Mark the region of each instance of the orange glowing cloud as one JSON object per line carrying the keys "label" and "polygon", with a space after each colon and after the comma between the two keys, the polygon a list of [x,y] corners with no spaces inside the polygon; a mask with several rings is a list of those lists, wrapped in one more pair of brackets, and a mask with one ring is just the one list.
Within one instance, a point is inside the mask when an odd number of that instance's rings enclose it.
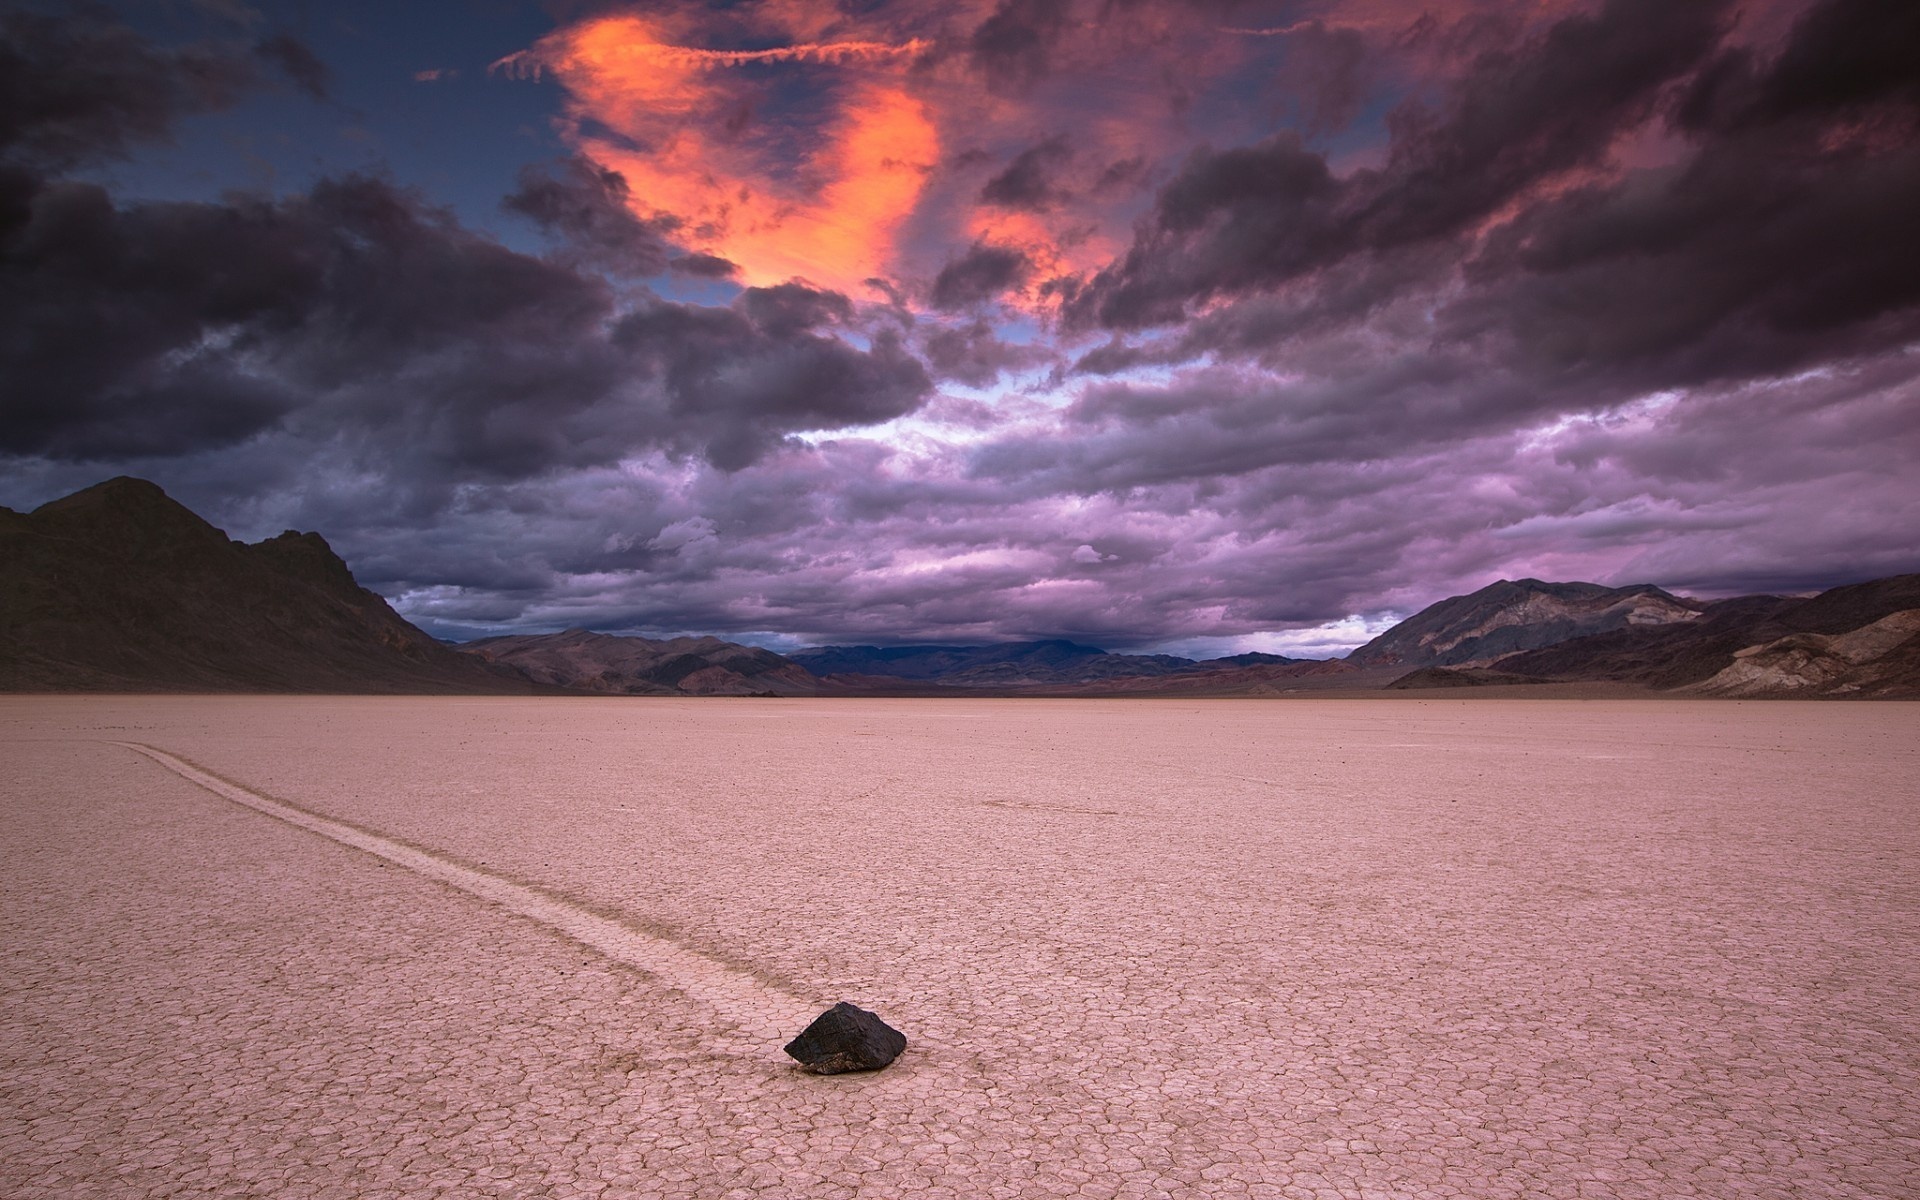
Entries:
{"label": "orange glowing cloud", "polygon": [[[1011,9],[999,0],[898,0],[853,14],[832,0],[763,0],[751,5],[657,4],[580,20],[497,65],[516,74],[550,76],[566,90],[569,143],[583,156],[626,177],[632,209],[687,251],[730,259],[747,285],[772,285],[796,278],[857,296],[868,278],[886,279],[900,296],[927,296],[940,272],[979,245],[1020,252],[1020,292],[1001,298],[1033,312],[1052,306],[1050,279],[1090,277],[1125,251],[1153,193],[1195,144],[1246,145],[1272,133],[1276,98],[1285,93],[1292,33],[1339,28],[1367,39],[1372,69],[1414,80],[1456,69],[1441,61],[1461,40],[1432,32],[1429,0],[1302,0],[1289,23],[1223,26],[1215,9],[1173,1],[1117,6],[1079,0],[1056,30],[1006,42],[1017,61],[998,76],[982,63],[980,34]],[[1468,10],[1497,9],[1524,23],[1596,0],[1471,0]],[[1008,176],[1025,157],[1028,174]]]}
{"label": "orange glowing cloud", "polygon": [[[551,73],[569,90],[576,122],[573,137],[581,153],[626,177],[637,216],[672,215],[688,248],[724,257],[739,265],[743,282],[762,286],[797,278],[842,291],[856,290],[866,278],[894,273],[893,249],[898,231],[913,212],[941,150],[937,129],[925,106],[904,87],[900,65],[924,48],[923,42],[820,42],[749,51],[700,50],[673,43],[660,25],[632,16],[607,16],[564,29],[498,66],[524,73]],[[726,69],[771,63],[831,65],[844,69],[817,87],[816,120],[802,129],[756,117],[741,88],[722,77]]]}

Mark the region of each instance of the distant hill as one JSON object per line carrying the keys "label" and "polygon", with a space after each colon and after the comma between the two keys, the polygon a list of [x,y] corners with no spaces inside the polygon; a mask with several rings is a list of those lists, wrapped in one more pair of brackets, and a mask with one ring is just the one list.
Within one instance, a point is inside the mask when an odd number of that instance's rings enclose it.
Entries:
{"label": "distant hill", "polygon": [[1449,598],[1427,607],[1349,654],[1346,661],[1360,667],[1441,667],[1488,662],[1512,653],[1548,646],[1573,638],[1633,626],[1666,625],[1697,620],[1705,604],[1677,597],[1649,584],[1614,589],[1588,583],[1547,583],[1532,579],[1498,582],[1466,595]]}
{"label": "distant hill", "polygon": [[[788,657],[818,675],[853,674],[938,682],[952,686],[1003,686],[1025,682],[1056,682],[1077,678],[1096,663],[1114,657],[1097,648],[1058,639],[1040,641],[979,645],[913,645],[894,647],[856,646],[827,646],[796,651]],[[1190,665],[1190,660],[1176,660],[1182,665]]]}
{"label": "distant hill", "polygon": [[121,476],[23,514],[0,507],[0,689],[15,691],[215,691],[445,693],[532,692],[530,680],[451,651],[398,616],[381,597],[358,586],[349,570],[318,534],[289,532],[253,545],[237,543],[148,482]]}
{"label": "distant hill", "polygon": [[818,647],[795,652],[788,657],[819,675],[886,676],[935,683],[945,687],[988,689],[1046,687],[1125,679],[1148,679],[1205,670],[1291,663],[1297,661],[1274,655],[1250,654],[1203,662],[1175,656],[1117,654],[1062,639],[980,645],[838,646]]}
{"label": "distant hill", "polygon": [[1260,697],[1335,689],[1364,689],[1384,683],[1379,672],[1368,672],[1340,660],[1296,660],[1262,654],[1269,662],[1241,663],[1235,660],[1246,656],[1202,661],[1188,669],[1156,676],[1120,676],[1074,684],[1055,685],[1042,689],[1047,695],[1075,696]]}
{"label": "distant hill", "polygon": [[687,637],[665,640],[603,634],[577,628],[553,634],[491,637],[467,643],[457,649],[484,661],[510,666],[540,682],[576,690],[637,695],[734,695],[755,694],[802,695],[821,691],[821,681],[803,667],[771,651],[730,643],[714,637]]}

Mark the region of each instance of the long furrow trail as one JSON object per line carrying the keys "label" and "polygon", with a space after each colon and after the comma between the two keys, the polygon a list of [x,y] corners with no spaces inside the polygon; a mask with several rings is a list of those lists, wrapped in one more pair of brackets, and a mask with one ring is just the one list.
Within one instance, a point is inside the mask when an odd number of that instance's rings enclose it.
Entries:
{"label": "long furrow trail", "polygon": [[778,1048],[824,1007],[792,994],[734,966],[538,890],[260,794],[212,774],[168,752],[143,743],[120,741],[112,743],[134,751],[215,795],[437,881],[546,926],[614,960],[655,977],[713,1010],[724,1020],[769,1047],[769,1055],[786,1062]]}

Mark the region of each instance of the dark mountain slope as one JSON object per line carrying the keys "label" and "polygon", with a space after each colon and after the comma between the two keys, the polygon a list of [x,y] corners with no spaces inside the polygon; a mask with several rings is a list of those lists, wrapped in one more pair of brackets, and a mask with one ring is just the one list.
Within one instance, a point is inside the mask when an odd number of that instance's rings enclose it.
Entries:
{"label": "dark mountain slope", "polygon": [[1348,655],[1346,661],[1361,667],[1405,666],[1410,667],[1445,666],[1488,661],[1501,656],[1624,627],[1669,624],[1694,620],[1703,605],[1677,597],[1649,584],[1614,589],[1588,583],[1548,583],[1525,578],[1518,581],[1502,580],[1472,593],[1443,600],[1419,612]]}
{"label": "dark mountain slope", "polygon": [[381,597],[358,586],[349,570],[318,534],[289,532],[254,545],[237,543],[146,481],[120,477],[44,505],[27,515],[0,508],[0,687],[7,690],[472,693],[533,691],[530,681],[457,654],[400,618]]}
{"label": "dark mountain slope", "polygon": [[1627,681],[1659,689],[1685,688],[1705,694],[1737,696],[1920,696],[1920,575],[1905,575],[1835,588],[1809,599],[1762,596],[1744,597],[1709,605],[1698,620],[1681,626],[1626,628],[1509,656],[1496,663],[1499,670],[1538,678]]}
{"label": "dark mountain slope", "polygon": [[1793,599],[1769,596],[1750,596],[1709,604],[1696,621],[1676,625],[1628,627],[1565,641],[1501,658],[1497,665],[1500,671],[1540,678],[1606,679],[1633,682],[1664,690],[1706,680],[1730,663],[1734,654],[1752,644],[1760,628],[1796,603]]}

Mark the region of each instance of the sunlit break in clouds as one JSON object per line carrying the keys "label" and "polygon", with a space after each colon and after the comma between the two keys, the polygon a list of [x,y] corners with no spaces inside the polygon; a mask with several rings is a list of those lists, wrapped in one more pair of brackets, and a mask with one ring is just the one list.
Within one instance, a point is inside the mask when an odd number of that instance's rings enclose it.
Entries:
{"label": "sunlit break in clouds", "polygon": [[[588,159],[626,178],[635,215],[648,221],[665,216],[686,248],[733,262],[745,284],[765,286],[798,279],[843,291],[859,290],[867,278],[894,273],[893,241],[912,213],[939,158],[939,137],[925,106],[903,86],[907,64],[925,43],[853,41],[799,44],[752,51],[702,50],[671,44],[658,23],[615,14],[568,27],[498,65],[517,72],[549,72],[570,92],[570,139]],[[796,112],[769,116],[761,111],[782,91],[801,91]],[[742,79],[757,68],[770,68],[769,77]]]}
{"label": "sunlit break in clouds", "polygon": [[1902,0],[1068,0],[663,2],[504,6],[153,6],[33,7],[0,17],[0,338],[0,504],[30,505],[119,472],[152,478],[241,537],[316,528],[409,617],[446,636],[565,628],[714,633],[776,645],[1070,637],[1114,649],[1335,654],[1409,611],[1505,577],[1652,584],[1704,596],[1813,589],[1920,568],[1920,8]]}
{"label": "sunlit break in clouds", "polygon": [[[634,216],[663,225],[683,250],[732,262],[742,283],[764,286],[798,280],[860,296],[877,277],[926,305],[945,308],[994,297],[1025,308],[1051,308],[1074,273],[1096,270],[1121,250],[1158,156],[1183,150],[1178,126],[1194,80],[1172,81],[1160,56],[1140,52],[1176,34],[1194,44],[1195,54],[1224,63],[1241,57],[1233,33],[1201,22],[1118,16],[1104,32],[1063,5],[884,7],[845,22],[829,6],[767,5],[703,22],[697,9],[672,20],[618,13],[587,18],[494,65],[506,75],[550,78],[567,93],[564,136],[591,163],[623,176]],[[1086,44],[1059,64],[1072,78],[1048,79],[1052,58],[1075,39]],[[760,48],[725,49],[689,44],[701,38],[743,40]],[[837,40],[793,40],[826,27]]]}

